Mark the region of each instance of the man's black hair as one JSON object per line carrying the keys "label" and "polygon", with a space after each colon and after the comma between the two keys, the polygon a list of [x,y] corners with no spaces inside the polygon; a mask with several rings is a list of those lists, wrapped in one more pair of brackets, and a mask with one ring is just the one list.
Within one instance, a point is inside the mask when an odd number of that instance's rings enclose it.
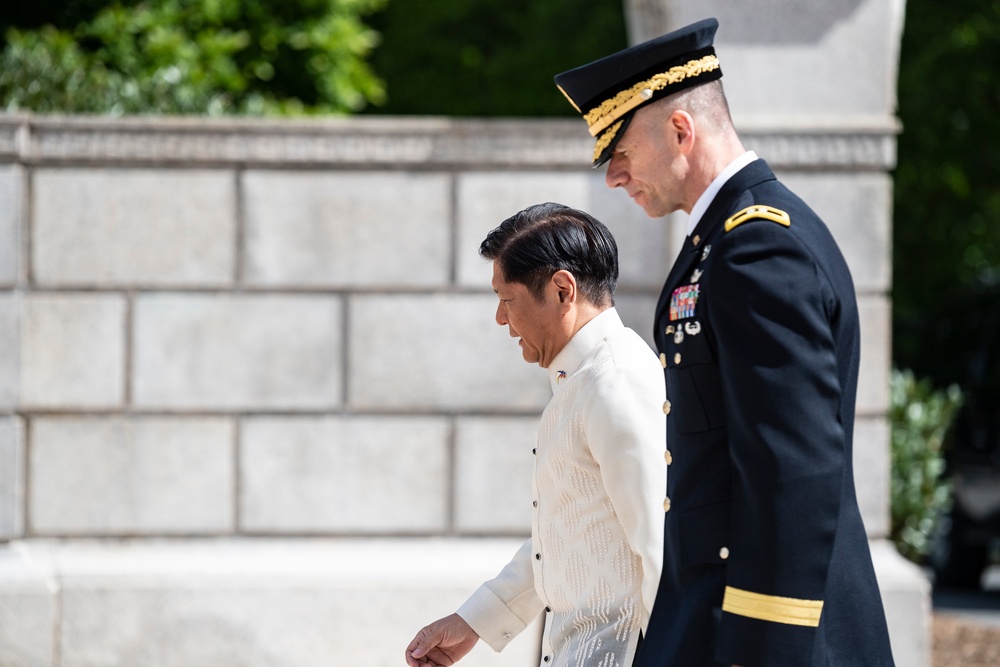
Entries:
{"label": "man's black hair", "polygon": [[530,206],[508,218],[486,236],[479,249],[480,255],[497,263],[506,281],[524,284],[539,299],[549,278],[559,270],[566,270],[574,276],[581,294],[591,304],[599,306],[612,305],[619,271],[617,246],[612,235],[605,225],[587,213],[561,204],[549,202]]}

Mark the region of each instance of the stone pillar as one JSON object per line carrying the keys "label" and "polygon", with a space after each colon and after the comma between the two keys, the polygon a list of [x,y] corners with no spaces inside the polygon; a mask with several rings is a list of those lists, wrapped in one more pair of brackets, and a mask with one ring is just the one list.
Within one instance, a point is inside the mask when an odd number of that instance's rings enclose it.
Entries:
{"label": "stone pillar", "polygon": [[630,44],[636,44],[651,39],[670,31],[672,23],[668,18],[669,4],[666,0],[624,0],[626,15],[626,26]]}
{"label": "stone pillar", "polygon": [[771,163],[781,178],[824,218],[840,244],[855,278],[862,324],[862,363],[855,435],[855,469],[859,500],[869,534],[897,665],[929,666],[929,585],[917,567],[901,558],[887,538],[890,527],[889,502],[889,421],[891,242],[891,179],[888,172],[895,166],[896,86],[904,0],[828,0],[805,2],[786,0],[705,0],[695,3],[672,0],[626,0],[631,43],[636,43],[712,15],[721,21],[715,44],[724,72],[723,80],[735,122],[745,144]]}
{"label": "stone pillar", "polygon": [[19,303],[18,290],[21,280],[23,264],[20,260],[22,217],[25,182],[23,169],[17,164],[5,163],[5,157],[17,154],[23,133],[17,125],[0,128],[0,351],[0,470],[0,540],[16,538],[24,534],[24,448],[23,429],[19,417],[15,414],[19,393]]}

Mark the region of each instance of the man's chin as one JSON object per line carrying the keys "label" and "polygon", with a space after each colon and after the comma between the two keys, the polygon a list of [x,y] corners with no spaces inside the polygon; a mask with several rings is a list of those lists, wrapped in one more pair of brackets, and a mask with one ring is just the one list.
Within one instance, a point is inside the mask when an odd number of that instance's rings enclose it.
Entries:
{"label": "man's chin", "polygon": [[649,218],[660,218],[666,215],[670,211],[665,211],[663,206],[654,200],[646,199],[640,203],[637,199],[636,201]]}
{"label": "man's chin", "polygon": [[632,198],[633,202],[642,209],[650,218],[662,217],[657,214],[653,202],[651,202],[646,193],[639,191]]}

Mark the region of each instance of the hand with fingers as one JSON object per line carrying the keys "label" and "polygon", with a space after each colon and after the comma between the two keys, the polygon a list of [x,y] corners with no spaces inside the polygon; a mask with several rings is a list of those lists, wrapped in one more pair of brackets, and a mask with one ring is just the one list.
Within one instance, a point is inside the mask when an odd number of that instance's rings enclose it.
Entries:
{"label": "hand with fingers", "polygon": [[409,667],[450,667],[467,654],[480,638],[467,622],[455,613],[436,621],[420,630],[406,648],[406,662]]}

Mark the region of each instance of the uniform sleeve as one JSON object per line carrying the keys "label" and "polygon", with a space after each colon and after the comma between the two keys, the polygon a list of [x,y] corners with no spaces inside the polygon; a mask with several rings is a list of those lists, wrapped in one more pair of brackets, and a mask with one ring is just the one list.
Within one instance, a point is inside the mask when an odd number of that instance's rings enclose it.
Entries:
{"label": "uniform sleeve", "polygon": [[535,590],[531,560],[531,539],[524,542],[513,558],[495,578],[481,585],[457,612],[490,647],[499,652],[541,612],[544,605]]}
{"label": "uniform sleeve", "polygon": [[618,363],[595,382],[584,412],[587,442],[600,469],[603,483],[631,548],[641,559],[642,578],[643,628],[648,622],[661,575],[663,552],[663,504],[666,488],[666,463],[664,459],[666,436],[666,420],[663,410],[665,395],[662,369],[651,350],[646,349],[641,358],[617,359]]}
{"label": "uniform sleeve", "polygon": [[707,305],[717,340],[733,479],[730,551],[716,659],[722,663],[760,666],[809,665],[833,551],[845,473],[851,464],[841,414],[843,397],[831,324],[840,304],[811,254],[784,227],[766,222],[747,223],[717,245],[718,252],[705,293],[712,295]]}

